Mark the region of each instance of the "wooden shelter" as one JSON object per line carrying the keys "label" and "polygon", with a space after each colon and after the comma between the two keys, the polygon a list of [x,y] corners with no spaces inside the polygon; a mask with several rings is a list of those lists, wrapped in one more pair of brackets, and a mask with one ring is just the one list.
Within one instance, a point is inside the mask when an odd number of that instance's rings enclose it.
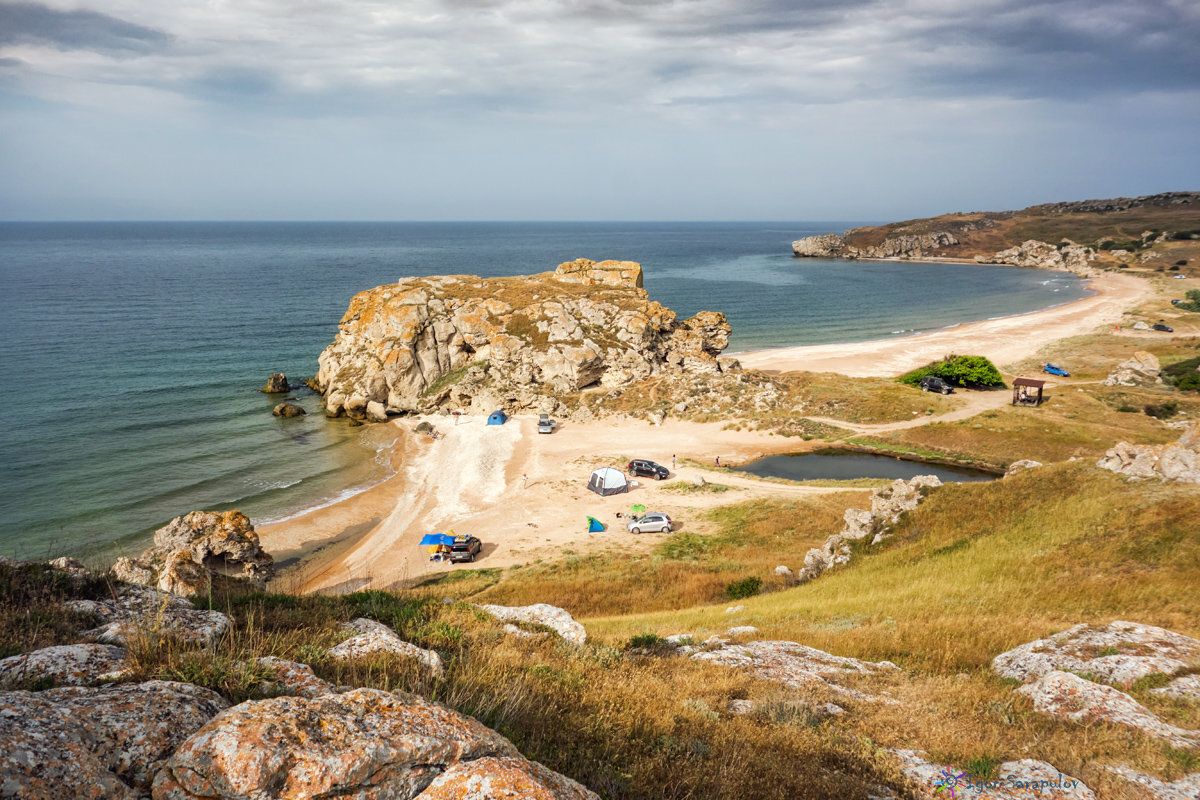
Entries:
{"label": "wooden shelter", "polygon": [[1043,400],[1043,392],[1045,381],[1021,377],[1013,380],[1013,405],[1026,405],[1039,406]]}

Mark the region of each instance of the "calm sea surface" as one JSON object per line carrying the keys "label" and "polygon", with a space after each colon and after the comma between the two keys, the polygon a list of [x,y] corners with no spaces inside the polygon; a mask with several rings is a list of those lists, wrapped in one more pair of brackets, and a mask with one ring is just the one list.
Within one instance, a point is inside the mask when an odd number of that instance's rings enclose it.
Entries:
{"label": "calm sea surface", "polygon": [[685,317],[703,308],[724,311],[734,327],[730,352],[767,347],[873,339],[1042,308],[1083,296],[1082,283],[1066,274],[998,267],[795,260],[789,242],[801,236],[841,231],[860,222],[798,223],[0,223],[0,371],[7,379],[7,419],[0,431],[0,554],[18,558],[139,553],[152,530],[187,510],[238,507],[259,524],[344,496],[385,477],[386,432],[322,418],[316,396],[306,390],[294,393],[310,416],[282,421],[269,414],[277,398],[256,393],[270,372],[285,371],[294,382],[315,373],[317,355],[329,343],[353,293],[407,276],[443,274],[514,275],[551,270],[560,262],[581,257],[639,260],[650,295]]}

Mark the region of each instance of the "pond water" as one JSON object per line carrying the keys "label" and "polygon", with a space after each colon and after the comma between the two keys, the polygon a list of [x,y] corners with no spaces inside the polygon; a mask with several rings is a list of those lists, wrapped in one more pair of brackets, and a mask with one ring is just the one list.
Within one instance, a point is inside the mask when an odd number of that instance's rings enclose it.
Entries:
{"label": "pond water", "polygon": [[902,459],[892,456],[843,450],[820,450],[807,453],[768,456],[735,469],[761,477],[773,477],[799,481],[819,479],[845,480],[865,478],[910,479],[918,475],[935,475],[944,482],[969,482],[994,480],[999,475],[966,467]]}

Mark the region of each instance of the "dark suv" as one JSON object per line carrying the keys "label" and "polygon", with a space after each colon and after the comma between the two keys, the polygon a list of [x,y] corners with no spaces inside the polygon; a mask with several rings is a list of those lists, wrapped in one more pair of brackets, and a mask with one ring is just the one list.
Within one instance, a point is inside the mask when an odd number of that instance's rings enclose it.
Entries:
{"label": "dark suv", "polygon": [[457,536],[451,546],[449,560],[452,562],[473,562],[476,555],[480,553],[482,545],[481,540],[473,536]]}
{"label": "dark suv", "polygon": [[933,392],[938,392],[944,395],[951,393],[954,389],[950,384],[940,377],[932,375],[927,375],[922,378],[920,382],[920,387],[922,391]]}
{"label": "dark suv", "polygon": [[632,476],[644,476],[653,477],[659,480],[666,479],[669,475],[669,471],[664,467],[652,461],[636,459],[628,463],[627,472]]}

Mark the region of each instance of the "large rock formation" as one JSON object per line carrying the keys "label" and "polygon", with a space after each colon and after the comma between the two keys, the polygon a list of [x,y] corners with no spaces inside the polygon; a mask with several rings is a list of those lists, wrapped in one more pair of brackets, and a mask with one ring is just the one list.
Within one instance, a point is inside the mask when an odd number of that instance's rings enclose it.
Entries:
{"label": "large rock formation", "polygon": [[1096,252],[1091,248],[1070,242],[1063,242],[1057,246],[1036,240],[1027,240],[1020,245],[995,253],[990,256],[978,256],[974,259],[980,263],[986,263],[1065,270],[1087,277],[1097,273],[1091,264]]}
{"label": "large rock formation", "polygon": [[1130,358],[1118,365],[1114,371],[1107,376],[1103,383],[1107,386],[1133,386],[1141,384],[1161,384],[1161,365],[1157,357],[1146,351],[1137,351]]}
{"label": "large rock formation", "polygon": [[1097,462],[1097,466],[1133,478],[1151,478],[1189,483],[1200,483],[1200,425],[1192,425],[1177,442],[1165,445],[1135,445],[1122,441],[1106,452],[1104,457]]}
{"label": "large rock formation", "polygon": [[833,234],[804,238],[793,242],[793,254],[802,257],[830,257],[884,259],[890,258],[909,259],[920,259],[941,248],[957,244],[959,240],[951,233],[944,231],[904,235],[884,239],[880,244],[857,247],[850,245],[840,236]]}
{"label": "large rock formation", "polygon": [[262,549],[257,535],[249,519],[239,511],[217,512],[196,511],[177,518],[154,533],[154,547],[147,550],[137,559],[119,558],[114,566],[114,573],[118,579],[155,588],[185,597],[208,593],[213,581],[236,581],[260,590],[274,575],[273,558]]}
{"label": "large rock formation", "polygon": [[649,299],[641,284],[641,267],[633,262],[580,260],[561,264],[555,272],[525,277],[485,279],[467,275],[406,279],[359,293],[352,300],[333,343],[321,353],[316,381],[325,398],[327,414],[380,419],[380,410],[400,413],[451,407],[481,414],[501,405],[511,410],[555,410],[558,397],[592,386],[614,387],[651,376],[672,373],[717,373],[723,369],[717,358],[728,344],[730,327],[723,314],[703,311],[682,322],[672,311]]}

